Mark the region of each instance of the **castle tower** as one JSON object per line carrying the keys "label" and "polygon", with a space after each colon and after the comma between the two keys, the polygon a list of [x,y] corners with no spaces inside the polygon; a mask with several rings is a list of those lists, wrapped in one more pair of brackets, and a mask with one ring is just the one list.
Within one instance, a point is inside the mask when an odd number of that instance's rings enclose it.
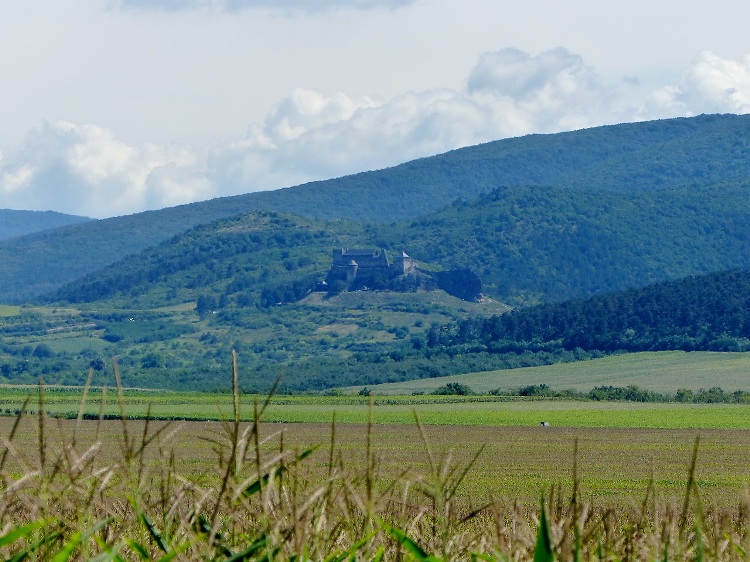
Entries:
{"label": "castle tower", "polygon": [[395,275],[404,275],[412,272],[416,269],[413,261],[408,254],[402,252],[394,258],[393,267]]}

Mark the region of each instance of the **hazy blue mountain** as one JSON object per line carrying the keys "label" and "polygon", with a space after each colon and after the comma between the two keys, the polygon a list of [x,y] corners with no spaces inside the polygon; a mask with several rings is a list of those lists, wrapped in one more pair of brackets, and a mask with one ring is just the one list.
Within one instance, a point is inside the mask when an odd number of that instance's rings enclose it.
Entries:
{"label": "hazy blue mountain", "polygon": [[0,240],[2,240],[69,225],[83,223],[90,221],[89,218],[71,215],[50,211],[26,211],[20,210],[0,209]]}

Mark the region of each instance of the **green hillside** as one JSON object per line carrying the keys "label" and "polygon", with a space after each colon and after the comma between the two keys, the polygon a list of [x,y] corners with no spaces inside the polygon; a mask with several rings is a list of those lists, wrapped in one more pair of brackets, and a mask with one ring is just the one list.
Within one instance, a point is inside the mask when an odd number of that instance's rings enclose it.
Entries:
{"label": "green hillside", "polygon": [[486,294],[515,305],[545,301],[555,301],[640,286],[660,281],[750,265],[750,182],[676,188],[660,188],[645,192],[587,191],[545,187],[501,188],[474,202],[456,204],[443,211],[387,230],[383,236],[393,240],[393,246],[407,247],[415,257],[448,268],[471,267],[482,277]]}
{"label": "green hillside", "polygon": [[[750,389],[750,353],[699,352],[668,351],[664,352],[644,352],[611,356],[587,361],[517,369],[492,371],[376,385],[368,387],[374,394],[391,394],[406,395],[414,393],[429,393],[449,383],[457,383],[467,385],[477,393],[487,393],[494,390],[510,391],[533,385],[545,384],[555,390],[574,390],[586,393],[596,386],[626,387],[634,385],[644,389],[665,394],[673,394],[682,388],[695,391],[717,386],[727,391],[744,390]],[[361,390],[361,385],[343,389],[350,394]]]}
{"label": "green hillside", "polygon": [[[387,226],[307,219],[271,212],[253,213],[204,225],[63,287],[54,299],[87,309],[118,311],[109,315],[87,315],[104,330],[98,337],[124,351],[155,336],[137,336],[136,326],[124,321],[137,312],[160,328],[158,349],[180,348],[186,337],[199,342],[182,350],[196,377],[205,377],[200,368],[214,363],[194,359],[197,348],[206,358],[217,343],[226,358],[234,348],[250,350],[257,377],[269,381],[278,368],[291,371],[286,380],[292,389],[331,387],[355,381],[404,380],[503,367],[518,367],[584,359],[622,350],[675,349],[740,349],[748,337],[745,300],[750,282],[750,273],[721,273],[556,304],[525,308],[494,318],[484,318],[492,309],[479,307],[474,313],[437,313],[442,292],[411,291],[373,300],[378,293],[345,293],[335,298],[314,291],[329,269],[333,247],[386,247],[394,252],[406,249],[427,271],[476,266],[485,280],[485,295],[502,303],[505,297],[553,299],[577,291],[597,292],[702,268],[719,267],[749,254],[745,187],[732,184],[713,187],[709,198],[705,188],[653,190],[639,195],[607,191],[596,193],[536,187],[500,189],[473,203],[462,203],[418,221]],[[167,307],[190,313],[192,329],[153,311]],[[382,323],[381,315],[392,306],[400,313],[412,314],[409,322]],[[328,319],[326,330],[310,315]],[[739,203],[733,207],[724,203],[732,198]],[[739,331],[728,331],[724,326],[739,326]]]}
{"label": "green hillside", "polygon": [[551,135],[535,135],[493,142],[407,163],[385,170],[375,171],[269,192],[254,193],[67,227],[52,233],[40,233],[0,242],[0,292],[4,301],[21,302],[48,292],[83,275],[166,240],[197,225],[255,210],[277,210],[311,218],[337,219],[379,223],[418,219],[460,199],[470,201],[496,188],[510,186],[549,185],[567,189],[606,190],[631,193],[692,185],[710,186],[727,182],[746,183],[750,170],[746,141],[750,124],[750,116],[723,115],[619,125]]}
{"label": "green hillside", "polygon": [[348,246],[366,238],[362,224],[318,221],[271,212],[256,212],[196,227],[159,245],[127,258],[63,287],[54,298],[74,303],[104,301],[105,305],[121,308],[147,309],[180,304],[206,296],[227,302],[220,308],[258,307],[262,290],[302,281],[307,285],[299,297],[315,288],[316,283],[323,280],[331,262],[331,250],[338,245]]}
{"label": "green hillside", "polygon": [[346,384],[381,382],[461,372],[465,368],[502,367],[506,362],[431,360],[414,348],[414,342],[423,340],[430,327],[472,316],[498,314],[507,309],[499,303],[467,303],[441,292],[394,293],[369,291],[329,296],[316,292],[296,303],[266,308],[248,307],[231,311],[197,310],[195,302],[181,306],[144,310],[105,308],[99,306],[9,308],[0,319],[0,383],[34,384],[40,376],[49,383],[83,385],[90,367],[94,368],[94,385],[112,385],[112,358],[116,356],[125,386],[134,387],[206,390],[229,389],[232,351],[238,352],[244,390],[265,392],[279,375],[283,375],[283,391],[318,390]]}
{"label": "green hillside", "polygon": [[[0,320],[0,374],[9,382],[32,382],[39,375],[50,381],[81,384],[89,365],[98,365],[97,382],[104,383],[112,376],[104,366],[116,355],[128,386],[204,389],[225,388],[229,379],[217,373],[225,372],[232,350],[237,350],[252,374],[244,378],[250,388],[265,391],[280,371],[285,373],[284,387],[291,390],[318,389],[337,385],[340,380],[382,381],[418,377],[431,362],[413,349],[433,324],[442,324],[475,315],[497,314],[508,310],[503,304],[465,302],[439,291],[409,290],[405,292],[371,291],[336,294],[314,292],[331,265],[331,250],[338,245],[357,245],[374,234],[366,226],[336,221],[318,221],[270,212],[257,212],[200,226],[157,247],[124,260],[64,288],[57,297],[68,301],[67,306],[9,309]],[[453,373],[460,366],[450,362],[429,373]],[[368,367],[364,380],[359,365]]]}
{"label": "green hillside", "polygon": [[197,299],[204,291],[231,304],[239,299],[256,303],[260,292],[291,284],[309,287],[325,278],[333,247],[384,247],[394,252],[405,251],[433,269],[472,269],[482,278],[485,295],[514,305],[554,301],[609,292],[687,276],[750,266],[750,184],[732,183],[707,187],[661,188],[645,192],[588,191],[543,187],[500,188],[473,202],[455,204],[442,211],[413,221],[387,225],[306,219],[283,215],[253,214],[201,226],[138,255],[127,258],[62,289],[55,298],[73,302],[90,302],[120,294],[119,306],[142,307],[167,306]]}
{"label": "green hillside", "polygon": [[84,217],[69,215],[51,211],[25,211],[5,209],[0,209],[0,241],[37,232],[48,230],[73,224],[77,224],[91,221],[91,219]]}
{"label": "green hillside", "polygon": [[[607,223],[617,226],[618,217],[627,216],[634,233],[611,238],[603,268],[617,269],[622,261],[645,278],[658,257],[677,268],[695,257],[712,255],[729,230],[715,229],[722,236],[712,237],[701,213],[683,215],[663,224],[653,213],[664,212],[659,205],[634,206],[624,214],[619,204],[632,195],[603,192],[589,198],[578,192],[532,188],[499,190],[473,204],[458,204],[423,221],[387,226],[307,219],[271,212],[256,212],[201,226],[60,289],[54,308],[7,307],[0,321],[0,375],[8,382],[32,382],[40,375],[49,381],[81,384],[88,366],[97,365],[97,382],[106,382],[108,357],[117,356],[129,386],[207,389],[226,387],[226,378],[219,377],[235,349],[250,372],[244,379],[250,390],[264,390],[283,372],[285,390],[314,390],[358,384],[374,384],[584,360],[620,351],[660,349],[738,350],[750,347],[747,295],[750,291],[750,271],[723,272],[565,302],[516,309],[510,313],[497,297],[478,303],[464,302],[430,286],[404,284],[401,291],[319,292],[317,285],[330,268],[333,247],[386,247],[398,251],[403,236],[415,248],[440,247],[442,237],[452,232],[474,264],[494,264],[497,257],[523,248],[527,256],[548,256],[550,277],[562,292],[584,282],[564,267],[578,247],[584,260],[587,248],[596,248]],[[504,252],[489,253],[510,194],[536,211],[519,213],[525,227],[505,228]],[[504,271],[505,284],[520,292],[541,274],[518,268]],[[648,197],[663,197],[658,201],[687,201],[701,191],[653,190]],[[406,245],[422,269],[435,271],[456,266],[448,259],[430,262]],[[558,240],[559,252],[553,252],[527,233],[544,233],[545,229],[559,236],[540,235],[539,240]],[[564,238],[563,223],[571,233],[589,232],[590,238]],[[598,213],[584,213],[586,201],[601,205]],[[707,233],[703,238],[691,235],[696,227]],[[608,205],[616,211],[611,217],[601,213]]]}

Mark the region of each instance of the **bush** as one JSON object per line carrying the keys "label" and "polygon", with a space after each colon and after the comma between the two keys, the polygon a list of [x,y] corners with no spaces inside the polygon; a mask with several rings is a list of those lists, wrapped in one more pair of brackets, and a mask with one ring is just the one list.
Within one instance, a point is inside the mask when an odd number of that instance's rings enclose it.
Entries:
{"label": "bush", "polygon": [[48,344],[41,343],[36,346],[33,352],[33,356],[37,358],[49,358],[55,355],[53,351]]}
{"label": "bush", "polygon": [[433,394],[438,395],[458,395],[463,396],[470,395],[474,395],[475,393],[469,386],[459,383],[453,382],[437,388],[433,392]]}

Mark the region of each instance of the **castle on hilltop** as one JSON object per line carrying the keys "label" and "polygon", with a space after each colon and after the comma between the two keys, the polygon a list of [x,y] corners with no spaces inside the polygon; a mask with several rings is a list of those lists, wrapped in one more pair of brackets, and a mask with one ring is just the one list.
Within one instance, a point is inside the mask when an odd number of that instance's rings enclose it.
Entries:
{"label": "castle on hilltop", "polygon": [[341,249],[333,249],[331,267],[325,280],[317,285],[317,290],[334,294],[344,291],[386,290],[400,292],[429,291],[440,289],[453,296],[473,303],[482,299],[482,282],[478,275],[470,269],[457,269],[433,272],[420,269],[408,254],[401,252],[390,260],[385,249]]}
{"label": "castle on hilltop", "polygon": [[403,251],[390,262],[385,249],[334,249],[333,254],[333,260],[327,281],[340,280],[350,284],[356,280],[361,283],[380,278],[390,279],[396,277],[413,273],[416,269],[415,262]]}

